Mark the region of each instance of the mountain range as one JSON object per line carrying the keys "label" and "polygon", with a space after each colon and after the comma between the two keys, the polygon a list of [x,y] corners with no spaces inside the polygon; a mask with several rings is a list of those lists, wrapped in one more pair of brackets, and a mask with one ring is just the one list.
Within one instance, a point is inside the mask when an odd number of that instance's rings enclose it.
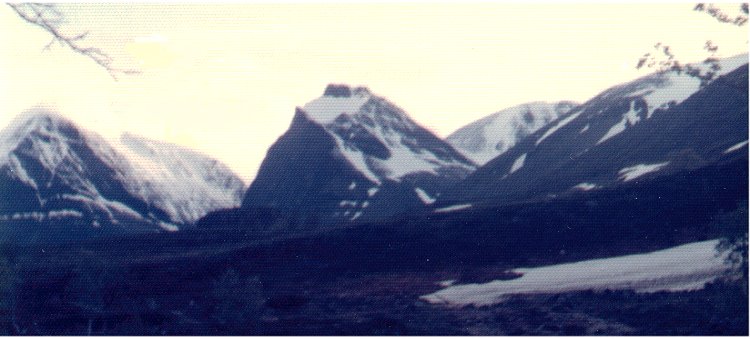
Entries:
{"label": "mountain range", "polygon": [[[288,129],[271,147],[249,188],[226,165],[192,150],[128,133],[110,138],[85,129],[56,113],[36,108],[18,117],[0,132],[0,246],[0,287],[7,296],[0,305],[0,331],[16,335],[63,334],[245,335],[250,334],[454,334],[458,335],[747,334],[748,74],[747,55],[721,60],[717,79],[709,82],[678,70],[659,72],[608,89],[586,102],[534,102],[509,108],[461,128],[444,140],[426,130],[394,104],[364,88],[332,83],[319,98],[297,108]],[[712,64],[690,66],[713,71]]]}
{"label": "mountain range", "polygon": [[190,225],[210,211],[239,205],[244,186],[241,179],[220,162],[185,148],[128,134],[121,135],[119,139],[109,140],[95,133],[78,127],[71,121],[53,112],[37,109],[21,115],[0,133],[0,185],[3,201],[0,207],[3,239],[24,242],[67,241],[95,236],[139,232],[177,231],[184,225]]}
{"label": "mountain range", "polygon": [[700,168],[747,152],[747,56],[721,59],[719,78],[705,86],[700,79],[680,71],[659,72],[609,89],[582,104],[566,101],[550,103],[534,102],[505,109],[461,128],[443,140],[415,122],[401,108],[364,87],[329,84],[321,96],[297,108],[288,130],[271,146],[253,182],[247,187],[227,166],[195,151],[126,133],[113,140],[81,128],[56,113],[36,109],[20,116],[0,133],[0,185],[4,199],[0,209],[4,238],[26,242],[72,240],[107,234],[174,231],[185,228],[266,228],[273,224],[290,233],[333,225],[364,224],[428,212],[448,213],[480,204],[501,205],[632,184],[651,177]]}
{"label": "mountain range", "polygon": [[747,55],[721,60],[720,77],[703,88],[699,79],[683,72],[672,71],[656,73],[609,89],[571,110],[567,115],[543,127],[473,173],[458,185],[443,194],[437,205],[486,201],[505,203],[535,198],[549,198],[568,191],[584,191],[639,181],[646,177],[674,173],[682,170],[698,168],[731,156],[736,152],[746,152],[748,108],[747,67]]}

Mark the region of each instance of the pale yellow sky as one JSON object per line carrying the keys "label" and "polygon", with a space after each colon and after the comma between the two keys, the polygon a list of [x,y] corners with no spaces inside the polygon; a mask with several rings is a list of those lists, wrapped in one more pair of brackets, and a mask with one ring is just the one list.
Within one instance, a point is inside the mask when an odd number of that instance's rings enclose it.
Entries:
{"label": "pale yellow sky", "polygon": [[645,74],[634,69],[637,59],[659,41],[669,44],[681,60],[694,61],[705,59],[701,46],[709,39],[718,43],[721,57],[747,53],[747,29],[719,23],[705,14],[692,11],[693,3],[639,4],[402,3],[358,4],[253,4],[205,5],[110,4],[60,5],[69,22],[64,26],[72,32],[91,31],[88,40],[114,57],[118,67],[142,69],[141,75],[123,76],[117,82],[91,61],[59,46],[42,52],[50,38],[45,32],[21,21],[6,5],[0,9],[0,127],[27,108],[45,104],[86,127],[110,136],[125,130],[191,147],[224,161],[250,183],[269,146],[286,130],[296,108],[321,95],[327,83],[363,84],[406,110],[411,117],[442,137],[466,124],[507,107],[531,101],[573,100],[583,102],[608,87]]}

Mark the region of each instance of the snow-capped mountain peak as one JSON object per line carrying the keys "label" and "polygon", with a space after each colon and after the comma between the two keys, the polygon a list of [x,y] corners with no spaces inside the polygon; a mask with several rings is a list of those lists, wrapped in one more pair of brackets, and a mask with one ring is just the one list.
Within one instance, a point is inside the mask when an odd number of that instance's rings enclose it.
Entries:
{"label": "snow-capped mountain peak", "polygon": [[[53,144],[50,139],[53,138],[62,138],[67,139],[70,132],[73,128],[72,124],[61,116],[54,112],[39,108],[27,111],[12,121],[8,128],[6,128],[0,136],[0,162],[6,162],[10,152],[19,146],[23,141],[33,137],[41,138],[51,142],[48,144]],[[47,150],[41,149],[38,151],[48,151],[43,153],[45,160],[50,161],[59,156],[54,154],[53,150]]]}
{"label": "snow-capped mountain peak", "polygon": [[475,170],[475,165],[451,146],[415,122],[401,109],[384,98],[371,93],[367,88],[344,85],[328,85],[322,96],[297,109],[290,128],[270,149],[255,180],[251,185],[243,201],[243,208],[260,207],[273,207],[290,214],[298,214],[302,220],[309,217],[323,222],[362,221],[392,215],[407,210],[426,206],[445,189]]}
{"label": "snow-capped mountain peak", "polygon": [[145,197],[152,197],[153,203],[165,211],[175,223],[193,223],[210,211],[225,208],[238,206],[244,192],[244,184],[240,178],[221,162],[189,149],[169,143],[151,140],[128,133],[124,133],[117,140],[108,140],[116,153],[127,162],[127,170],[123,171],[127,185],[131,190]]}
{"label": "snow-capped mountain peak", "polygon": [[[99,233],[168,230],[176,230],[178,225],[191,224],[211,210],[238,206],[244,189],[242,181],[225,166],[214,160],[182,147],[125,134],[117,140],[108,140],[93,132],[79,128],[71,121],[56,113],[41,109],[34,109],[20,115],[0,132],[0,189],[6,199],[4,204],[0,204],[0,221],[11,224],[5,230],[9,238],[18,232],[20,238],[28,237],[31,231],[35,237],[48,237],[49,230],[38,225],[52,219],[57,220],[52,238],[64,239],[86,237],[90,232]],[[84,227],[84,232],[78,234],[63,226]]]}
{"label": "snow-capped mountain peak", "polygon": [[302,109],[310,119],[324,125],[332,124],[341,114],[353,114],[359,112],[364,104],[372,97],[368,89],[364,87],[351,88],[347,85],[341,85],[329,84],[325,90],[324,95],[306,104]]}
{"label": "snow-capped mountain peak", "polygon": [[570,112],[577,104],[569,101],[551,102],[532,102],[505,109],[463,127],[448,136],[446,140],[458,150],[478,164],[482,165],[503,153],[513,146],[520,140]]}
{"label": "snow-capped mountain peak", "polygon": [[373,182],[378,184],[385,179],[397,181],[410,174],[422,172],[437,175],[443,167],[457,167],[468,173],[474,169],[474,165],[467,159],[449,147],[440,144],[437,138],[410,119],[403,110],[381,97],[374,95],[365,87],[350,87],[346,85],[331,85],[327,86],[324,95],[303,106],[302,111],[309,119],[322,125],[337,142],[339,150],[346,159]]}

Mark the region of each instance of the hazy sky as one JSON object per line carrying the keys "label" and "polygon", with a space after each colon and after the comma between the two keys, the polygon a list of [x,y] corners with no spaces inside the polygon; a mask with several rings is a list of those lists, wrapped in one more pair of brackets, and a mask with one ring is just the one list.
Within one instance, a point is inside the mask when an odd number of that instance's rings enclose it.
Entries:
{"label": "hazy sky", "polygon": [[423,3],[337,4],[253,4],[220,5],[138,5],[122,4],[60,5],[67,18],[65,29],[74,33],[90,31],[87,41],[113,56],[117,67],[141,69],[142,73],[114,80],[93,62],[60,46],[42,51],[51,38],[42,30],[23,22],[8,6],[0,7],[0,124],[4,127],[16,114],[37,105],[52,107],[85,127],[107,135],[127,131],[192,147],[224,161],[250,183],[269,146],[287,129],[296,108],[321,95],[327,83],[344,83],[366,86],[403,108],[412,118],[442,137],[466,124],[504,108],[531,101],[573,100],[582,102],[610,86],[645,74],[634,67],[639,57],[659,41],[666,42],[683,61],[694,61],[706,58],[701,46],[709,39],[718,43],[721,57],[747,52],[747,29],[718,23],[706,14],[692,11],[693,3],[649,4],[522,4],[518,3],[432,4]]}

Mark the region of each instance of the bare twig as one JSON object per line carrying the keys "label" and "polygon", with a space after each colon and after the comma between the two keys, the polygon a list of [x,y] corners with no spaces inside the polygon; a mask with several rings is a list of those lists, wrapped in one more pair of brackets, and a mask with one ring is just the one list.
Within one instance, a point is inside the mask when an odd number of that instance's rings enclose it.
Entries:
{"label": "bare twig", "polygon": [[676,57],[669,46],[661,43],[654,44],[654,52],[650,52],[643,55],[639,60],[636,67],[638,69],[645,68],[655,69],[659,72],[664,73],[664,72],[673,71],[679,74],[683,73],[701,80],[700,86],[705,87],[715,79],[720,69],[719,59],[716,55],[718,48],[711,40],[705,42],[704,49],[711,54],[703,63],[709,67],[699,67],[688,64],[682,64]]}
{"label": "bare twig", "polygon": [[[702,88],[716,78],[721,68],[717,55],[718,47],[713,41],[709,40],[705,42],[703,49],[707,51],[709,55],[702,63],[708,67],[697,67],[689,64],[685,65],[681,64],[672,52],[668,46],[658,42],[654,47],[654,52],[644,54],[638,61],[635,69],[640,69],[645,67],[657,69],[658,72],[674,71],[678,73],[683,73],[700,79]],[[744,3],[740,4],[740,14],[733,17],[726,13],[721,9],[711,4],[697,3],[692,10],[706,13],[721,23],[726,23],[741,27],[748,23],[748,4]]]}
{"label": "bare twig", "polygon": [[744,26],[748,21],[748,5],[744,3],[740,5],[740,11],[745,14],[740,14],[734,17],[732,17],[726,13],[725,13],[719,8],[711,4],[698,3],[694,8],[695,11],[705,12],[709,15],[713,17],[718,21],[722,23],[727,23],[738,26]]}
{"label": "bare twig", "polygon": [[135,74],[140,73],[135,70],[125,69],[121,69],[113,67],[111,57],[98,48],[81,46],[80,42],[84,40],[88,34],[88,31],[77,35],[67,35],[62,32],[59,27],[62,21],[63,17],[54,4],[36,3],[7,3],[24,21],[37,26],[43,29],[52,35],[52,40],[43,49],[48,50],[56,42],[71,49],[75,52],[87,57],[103,68],[117,81],[117,74]]}

